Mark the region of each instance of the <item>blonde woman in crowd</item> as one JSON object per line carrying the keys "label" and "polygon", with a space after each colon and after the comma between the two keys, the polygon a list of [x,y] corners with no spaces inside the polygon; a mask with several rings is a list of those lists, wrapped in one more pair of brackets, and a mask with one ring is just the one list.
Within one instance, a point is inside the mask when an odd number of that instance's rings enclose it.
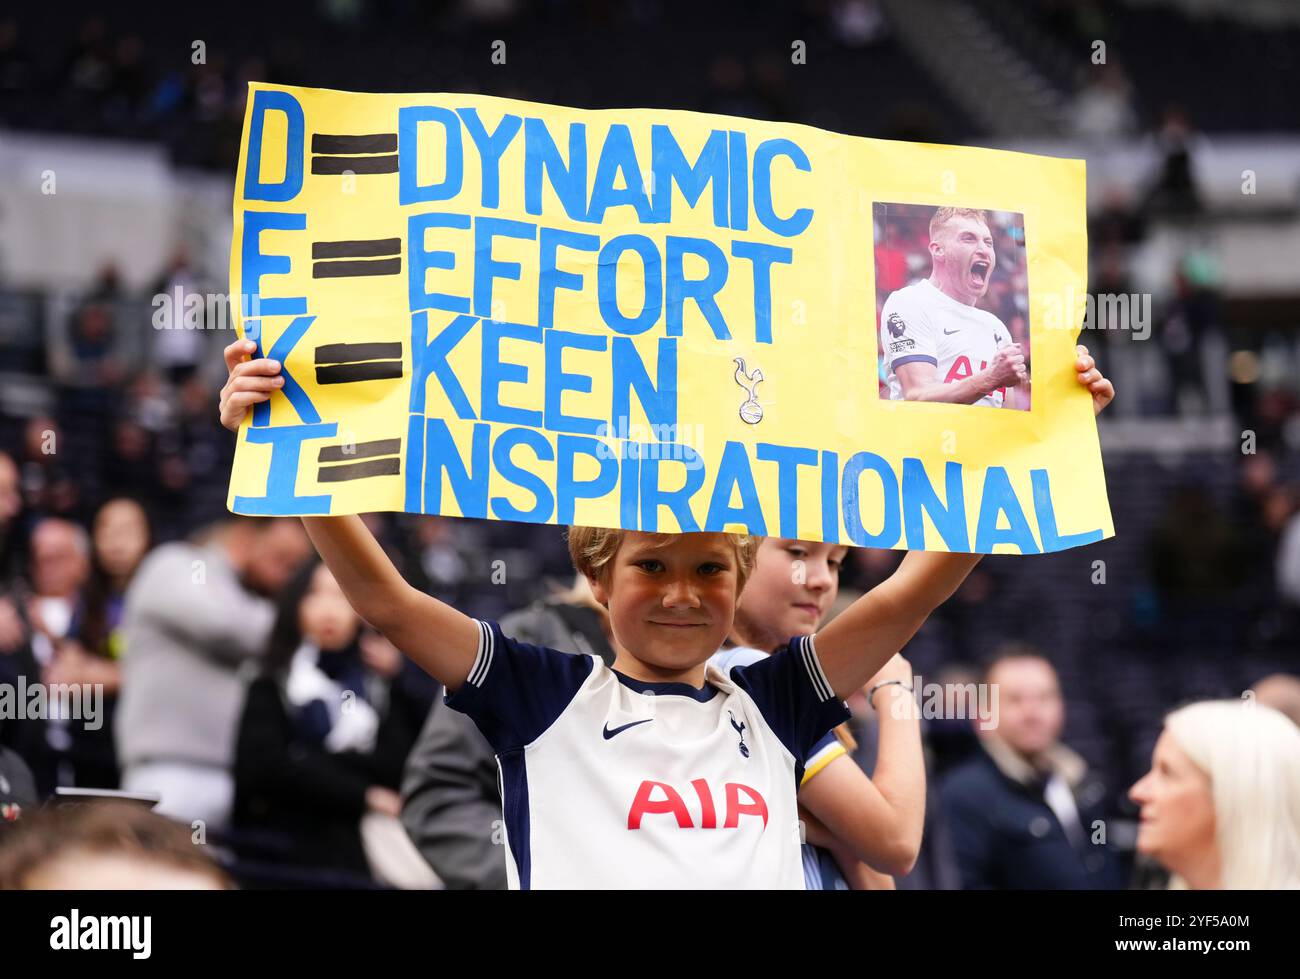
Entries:
{"label": "blonde woman in crowd", "polygon": [[1300,889],[1300,730],[1280,712],[1250,701],[1209,701],[1189,705],[1170,713],[1154,749],[1152,769],[1130,789],[1130,797],[1142,807],[1137,847],[1140,853],[1154,858],[1175,876],[1170,886],[1194,889]]}

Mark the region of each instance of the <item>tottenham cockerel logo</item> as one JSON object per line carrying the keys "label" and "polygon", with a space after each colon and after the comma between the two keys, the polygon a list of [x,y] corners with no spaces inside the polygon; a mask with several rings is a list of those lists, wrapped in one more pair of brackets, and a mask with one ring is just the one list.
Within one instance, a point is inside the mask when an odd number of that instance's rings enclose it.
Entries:
{"label": "tottenham cockerel logo", "polygon": [[744,358],[732,358],[738,367],[735,373],[735,381],[747,391],[747,398],[739,408],[740,417],[748,424],[756,424],[762,420],[763,410],[756,397],[755,393],[757,386],[764,378],[762,371],[756,366],[752,372],[747,372]]}

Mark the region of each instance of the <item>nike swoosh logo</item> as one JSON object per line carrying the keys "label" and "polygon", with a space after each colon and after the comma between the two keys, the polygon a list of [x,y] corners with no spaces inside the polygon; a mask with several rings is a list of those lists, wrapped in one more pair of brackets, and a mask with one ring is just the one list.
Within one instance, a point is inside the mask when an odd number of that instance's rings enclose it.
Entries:
{"label": "nike swoosh logo", "polygon": [[649,723],[652,719],[644,719],[637,721],[631,722],[612,729],[606,723],[602,732],[605,740],[609,740],[626,730],[640,724]]}
{"label": "nike swoosh logo", "polygon": [[946,329],[943,331],[945,335],[952,335],[960,332],[960,329],[950,331]]}

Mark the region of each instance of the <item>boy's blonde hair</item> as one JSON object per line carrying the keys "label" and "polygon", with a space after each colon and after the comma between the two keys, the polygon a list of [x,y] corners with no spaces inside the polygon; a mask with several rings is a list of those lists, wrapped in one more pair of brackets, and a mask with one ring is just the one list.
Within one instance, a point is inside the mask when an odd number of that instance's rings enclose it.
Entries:
{"label": "boy's blonde hair", "polygon": [[987,227],[991,226],[985,211],[981,209],[963,208],[945,206],[937,209],[931,219],[929,226],[929,236],[931,241],[935,241],[937,232],[950,220],[960,217],[966,217],[976,219]]}
{"label": "boy's blonde hair", "polygon": [[[621,529],[572,526],[568,529],[567,540],[571,558],[578,574],[604,582],[608,566],[617,552],[627,532]],[[728,533],[724,535],[732,545],[737,563],[737,597],[742,590],[754,566],[759,537],[747,534]],[[666,546],[677,535],[665,533],[650,533],[655,547]]]}

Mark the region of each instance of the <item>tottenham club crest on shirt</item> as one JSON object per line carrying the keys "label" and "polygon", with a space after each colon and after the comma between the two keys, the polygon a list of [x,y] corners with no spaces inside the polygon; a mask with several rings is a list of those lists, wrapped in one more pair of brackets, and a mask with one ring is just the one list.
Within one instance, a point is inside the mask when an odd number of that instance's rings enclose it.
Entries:
{"label": "tottenham club crest on shirt", "polygon": [[738,751],[742,757],[748,758],[750,754],[749,750],[744,741],[744,734],[746,726],[743,722],[738,722],[732,712],[728,711],[732,726],[736,731],[739,738],[738,747]]}

